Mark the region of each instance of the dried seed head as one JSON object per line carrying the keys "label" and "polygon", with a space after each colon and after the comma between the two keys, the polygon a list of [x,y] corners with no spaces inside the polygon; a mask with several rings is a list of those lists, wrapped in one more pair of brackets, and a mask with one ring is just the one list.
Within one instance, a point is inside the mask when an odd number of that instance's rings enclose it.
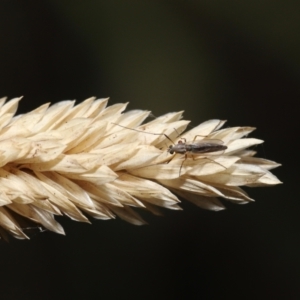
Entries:
{"label": "dried seed head", "polygon": [[[46,104],[28,113],[14,117],[20,97],[7,102],[4,97],[0,102],[0,235],[5,238],[5,231],[18,238],[28,238],[22,230],[24,222],[27,219],[52,231],[63,234],[63,229],[54,218],[55,215],[65,215],[76,221],[89,222],[86,215],[105,220],[113,218],[117,216],[133,224],[140,225],[146,223],[133,208],[147,209],[155,214],[159,214],[157,207],[180,209],[178,195],[203,208],[217,211],[225,208],[218,198],[224,198],[239,204],[253,201],[239,186],[255,186],[274,185],[281,182],[269,170],[280,165],[270,161],[255,157],[255,152],[246,148],[263,142],[253,138],[244,138],[255,128],[239,127],[220,129],[225,122],[218,120],[207,121],[178,137],[178,133],[185,130],[189,122],[181,120],[182,112],[166,114],[148,123],[141,125],[150,113],[146,111],[136,110],[123,113],[128,104],[116,104],[106,108],[108,99],[100,99],[90,98],[75,106],[73,101],[63,101],[51,106]],[[169,138],[177,143],[180,138],[190,142],[197,135],[197,140],[220,140],[224,146],[220,153],[200,153],[172,154],[168,153]]]}

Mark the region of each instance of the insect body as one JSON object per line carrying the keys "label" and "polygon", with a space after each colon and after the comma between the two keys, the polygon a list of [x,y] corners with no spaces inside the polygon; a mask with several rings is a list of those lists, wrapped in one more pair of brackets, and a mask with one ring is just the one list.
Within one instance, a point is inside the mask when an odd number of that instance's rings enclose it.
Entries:
{"label": "insect body", "polygon": [[228,149],[227,148],[227,146],[223,145],[223,141],[219,140],[202,140],[198,142],[194,142],[194,140],[192,143],[188,144],[184,138],[180,139],[177,144],[171,145],[169,146],[168,151],[171,154],[176,153],[183,154],[187,154],[187,152],[197,154],[215,152]]}
{"label": "insect body", "polygon": [[179,175],[180,177],[182,167],[184,163],[187,158],[187,154],[189,153],[194,154],[198,154],[216,152],[224,150],[228,149],[227,148],[227,146],[223,145],[223,141],[222,140],[212,139],[202,140],[198,142],[194,142],[197,136],[196,135],[192,143],[186,143],[186,139],[181,137],[181,141],[180,139],[177,144],[171,145],[169,147],[167,151],[171,154],[177,153],[180,154],[184,154],[185,158],[180,167],[179,171]]}

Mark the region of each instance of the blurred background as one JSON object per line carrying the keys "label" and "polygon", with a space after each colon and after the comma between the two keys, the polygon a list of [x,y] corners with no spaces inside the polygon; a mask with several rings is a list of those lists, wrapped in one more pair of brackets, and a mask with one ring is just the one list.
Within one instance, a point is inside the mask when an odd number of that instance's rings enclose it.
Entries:
{"label": "blurred background", "polygon": [[0,242],[0,299],[62,299],[66,298],[105,299],[135,299],[172,298],[215,299],[229,297],[247,299],[300,299],[300,247],[299,192],[296,192],[299,145],[299,115],[300,77],[300,3],[292,0],[266,1],[182,1],[177,0],[143,1],[116,0],[112,1],[10,1],[0,1],[0,96],[16,97],[24,95],[18,113],[27,112],[46,102],[75,99],[79,102],[91,96],[110,97],[110,104],[130,101],[129,109],[148,109],[156,116],[172,111],[186,110],[184,116],[194,126],[210,118],[228,119],[227,126],[252,126],[258,129],[251,135],[266,141],[257,150],[259,156],[282,163],[274,172],[285,184],[270,188],[246,189],[256,202],[244,206],[225,203],[228,209],[219,213],[202,210],[186,202],[182,203],[183,211],[166,211],[163,218],[144,215],[150,226],[136,227],[120,220],[108,221],[93,221],[93,226],[59,218],[68,235],[60,236],[49,232],[33,233],[30,241],[19,241],[11,239],[10,243]]}

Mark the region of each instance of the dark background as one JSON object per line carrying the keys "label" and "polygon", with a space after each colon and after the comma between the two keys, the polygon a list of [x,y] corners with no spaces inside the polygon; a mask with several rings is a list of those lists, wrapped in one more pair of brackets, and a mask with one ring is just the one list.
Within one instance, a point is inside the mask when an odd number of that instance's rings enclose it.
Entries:
{"label": "dark background", "polygon": [[120,220],[106,221],[93,221],[93,225],[83,224],[60,218],[67,235],[61,236],[48,232],[33,234],[30,241],[19,241],[11,239],[10,243],[0,242],[0,299],[116,299],[161,299],[209,299],[230,297],[234,299],[300,299],[300,251],[299,192],[296,193],[296,183],[299,179],[299,131],[300,61],[300,33],[299,2],[290,0],[280,1],[175,1],[17,1],[0,1],[0,94],[9,98],[25,95],[20,104],[19,113],[30,111],[43,103],[71,99],[81,101],[90,96],[111,97],[110,104],[130,101],[129,109],[149,109],[157,116],[172,111],[185,110],[185,119],[192,120],[193,127],[210,118],[228,119],[227,126],[254,126],[258,128],[252,136],[265,140],[264,146],[257,149],[260,156],[282,163],[274,172],[285,184],[270,188],[247,189],[256,202],[246,205],[236,205],[225,203],[228,209],[219,213],[202,210],[186,202],[182,203],[183,211],[166,211],[163,218],[144,215],[150,226],[136,227]]}

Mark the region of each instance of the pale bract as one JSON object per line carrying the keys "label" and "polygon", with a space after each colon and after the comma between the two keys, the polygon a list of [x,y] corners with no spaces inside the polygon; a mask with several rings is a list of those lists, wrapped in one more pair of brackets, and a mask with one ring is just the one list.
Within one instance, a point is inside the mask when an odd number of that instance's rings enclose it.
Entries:
{"label": "pale bract", "polygon": [[[72,101],[63,101],[53,105],[45,104],[26,114],[15,116],[20,98],[11,99],[8,103],[4,97],[0,102],[0,237],[6,237],[7,232],[17,238],[27,238],[26,231],[27,221],[60,234],[64,234],[63,228],[55,219],[55,215],[64,215],[76,221],[89,222],[88,216],[98,219],[107,220],[117,216],[133,224],[141,225],[146,223],[138,214],[139,209],[147,210],[157,215],[161,215],[160,208],[180,210],[178,196],[206,209],[217,211],[224,209],[222,198],[235,203],[243,204],[253,201],[240,186],[263,186],[281,183],[270,171],[280,165],[274,162],[253,156],[257,153],[247,148],[260,144],[262,140],[246,137],[255,129],[250,127],[234,127],[221,129],[225,122],[221,120],[209,120],[186,132],[189,121],[181,120],[183,112],[169,113],[143,124],[151,112],[136,110],[125,112],[127,104],[117,104],[107,107],[108,99],[100,99],[90,98],[77,105]],[[195,143],[203,140],[222,141],[227,150],[202,154],[193,153],[179,154],[171,154],[167,151],[172,141],[176,144],[182,140]]]}

